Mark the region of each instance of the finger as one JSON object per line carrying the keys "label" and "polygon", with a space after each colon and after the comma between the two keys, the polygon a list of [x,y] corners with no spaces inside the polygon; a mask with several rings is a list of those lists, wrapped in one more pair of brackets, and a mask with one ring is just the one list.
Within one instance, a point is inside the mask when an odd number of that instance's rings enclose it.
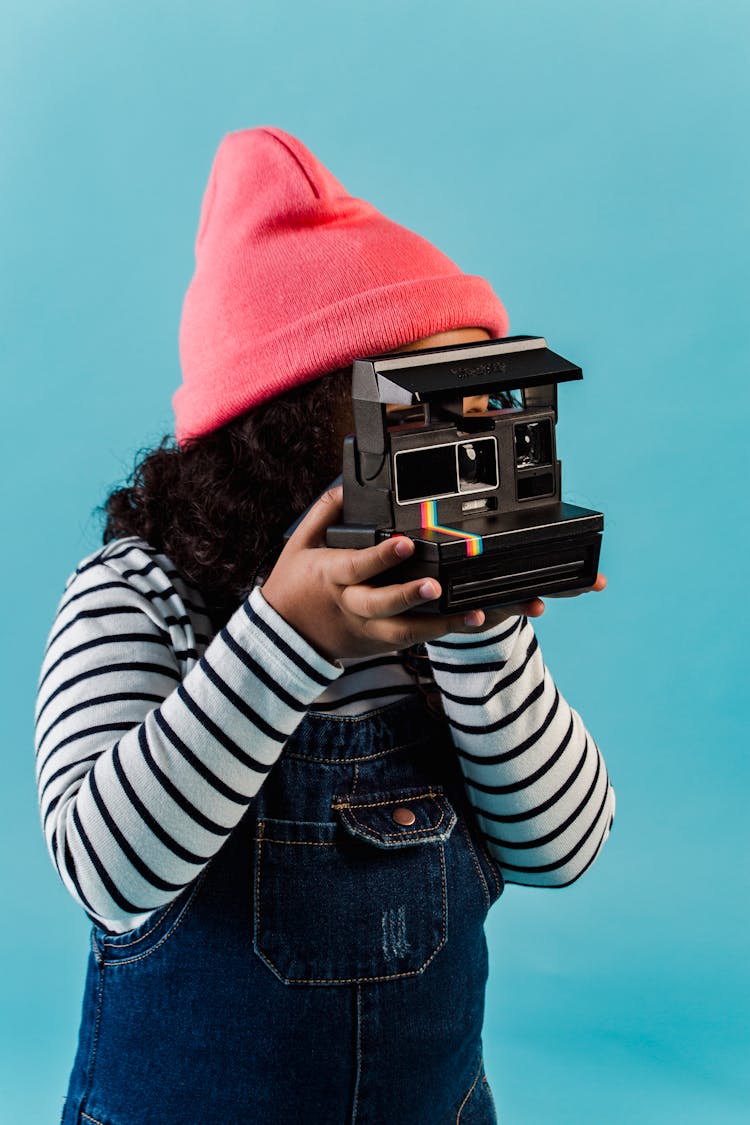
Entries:
{"label": "finger", "polygon": [[607,584],[606,578],[603,574],[598,573],[594,583],[590,586],[578,591],[574,591],[573,594],[578,593],[599,592],[606,588]]}
{"label": "finger", "polygon": [[414,552],[414,542],[406,536],[398,534],[372,547],[351,550],[341,549],[336,551],[336,557],[332,557],[331,568],[331,579],[341,586],[353,586],[369,582],[372,578],[412,556]]}
{"label": "finger", "polygon": [[537,617],[541,616],[545,608],[543,600],[539,597],[535,597],[528,601],[511,605],[503,606],[501,611],[507,616],[516,616]]}
{"label": "finger", "polygon": [[406,614],[384,619],[368,619],[363,626],[364,631],[372,638],[397,651],[422,643],[427,643],[447,634],[476,632],[477,627],[484,623],[484,615],[482,610],[472,610],[460,615],[447,616]]}
{"label": "finger", "polygon": [[342,513],[343,499],[343,489],[340,485],[324,492],[308,509],[297,526],[289,541],[299,547],[310,547],[323,545],[325,541],[325,532],[328,527],[340,519]]}
{"label": "finger", "polygon": [[345,609],[363,619],[384,619],[406,613],[418,606],[438,599],[442,592],[440,584],[437,580],[427,578],[381,587],[368,586],[360,583],[345,587],[340,598]]}
{"label": "finger", "polygon": [[544,602],[539,598],[535,598],[527,602],[503,606],[496,609],[491,609],[486,612],[486,621],[485,628],[492,627],[517,616],[525,616],[529,618],[538,618],[545,612]]}
{"label": "finger", "polygon": [[545,604],[543,600],[537,597],[530,602],[526,603],[518,608],[518,612],[527,617],[536,618],[541,616],[545,610]]}
{"label": "finger", "polygon": [[591,592],[601,592],[607,587],[607,579],[603,574],[599,573],[593,585],[589,587],[555,594],[547,594],[546,597],[561,598],[565,598],[574,597]]}

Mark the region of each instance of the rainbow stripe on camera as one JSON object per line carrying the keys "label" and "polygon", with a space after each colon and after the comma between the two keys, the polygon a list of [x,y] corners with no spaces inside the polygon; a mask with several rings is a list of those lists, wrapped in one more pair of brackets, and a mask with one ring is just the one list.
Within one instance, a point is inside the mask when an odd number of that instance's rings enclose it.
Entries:
{"label": "rainbow stripe on camera", "polygon": [[427,530],[433,530],[451,536],[466,540],[466,556],[473,557],[482,553],[483,547],[481,537],[468,533],[462,532],[456,529],[445,527],[437,523],[437,502],[433,500],[420,503],[421,515],[421,528]]}

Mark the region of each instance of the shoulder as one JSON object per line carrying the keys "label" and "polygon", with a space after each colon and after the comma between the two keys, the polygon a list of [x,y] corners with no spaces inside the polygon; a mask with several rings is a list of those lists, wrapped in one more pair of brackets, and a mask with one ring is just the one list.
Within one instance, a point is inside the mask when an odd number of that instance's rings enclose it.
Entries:
{"label": "shoulder", "polygon": [[169,596],[176,591],[183,601],[194,601],[200,610],[204,610],[203,600],[197,589],[186,581],[168,557],[157,550],[144,540],[134,536],[113,540],[82,560],[68,581],[68,585],[74,582],[87,581],[90,571],[99,577],[106,573],[112,574],[145,596],[153,599],[155,595]]}
{"label": "shoulder", "polygon": [[145,540],[135,536],[113,539],[81,560],[68,581],[68,585],[78,577],[101,568],[108,568],[124,578],[136,577],[142,575],[176,572],[173,565],[166,555],[159,552]]}
{"label": "shoulder", "polygon": [[111,541],[83,559],[67,580],[59,612],[74,610],[79,612],[103,611],[110,606],[114,612],[123,605],[139,608],[158,630],[170,633],[178,647],[205,647],[213,632],[203,599],[199,591],[185,579],[166,555],[138,537],[128,537]]}

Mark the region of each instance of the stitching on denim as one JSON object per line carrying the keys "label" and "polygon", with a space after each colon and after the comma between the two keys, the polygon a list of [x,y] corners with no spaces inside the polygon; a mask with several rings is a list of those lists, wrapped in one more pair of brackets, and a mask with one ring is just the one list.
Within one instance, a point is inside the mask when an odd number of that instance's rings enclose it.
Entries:
{"label": "stitching on denim", "polygon": [[482,1063],[480,1059],[480,1067],[469,1090],[464,1099],[459,1107],[456,1118],[456,1125],[460,1125],[460,1122],[463,1111],[474,1092],[481,1074],[482,1074]]}
{"label": "stitching on denim", "polygon": [[92,1123],[92,1125],[103,1125],[105,1124],[99,1121],[100,1120],[94,1118],[85,1112],[81,1111],[80,1116],[87,1121]]}
{"label": "stitching on denim", "polygon": [[107,959],[102,957],[100,963],[114,968],[135,963],[153,954],[173,935],[180,926],[189,912],[206,873],[207,867],[204,871],[200,874],[190,895],[177,918],[163,936],[154,946],[135,956],[119,959]]}
{"label": "stitching on denim", "polygon": [[419,793],[411,796],[403,797],[398,796],[378,801],[363,803],[357,802],[353,803],[345,797],[334,797],[331,804],[331,808],[339,810],[343,809],[356,810],[387,806],[397,804],[406,804],[410,801],[417,801],[428,797],[435,798],[442,796],[442,790],[438,789]]}
{"label": "stitching on denim", "polygon": [[496,862],[490,854],[488,849],[484,844],[480,844],[481,850],[487,861],[496,890],[496,898],[499,898],[502,893],[503,885],[497,874],[496,867]]}
{"label": "stitching on denim", "polygon": [[443,809],[439,820],[433,825],[409,831],[405,829],[391,833],[369,830],[355,820],[357,830],[360,835],[372,841],[385,840],[401,840],[408,836],[414,843],[420,839],[429,840],[440,828],[446,817],[446,810]]}
{"label": "stitching on denim", "polygon": [[[348,796],[333,796],[330,809],[342,812],[351,812],[355,825],[355,833],[371,841],[379,841],[402,840],[407,837],[411,843],[430,840],[446,818],[446,811],[454,812],[445,802],[442,787],[435,787],[434,789],[403,795],[397,792],[377,801],[361,802],[356,799],[353,792]],[[370,830],[358,820],[356,814],[359,809],[384,808],[391,806],[404,805],[425,799],[443,800],[440,819],[433,825],[411,829],[401,828],[393,833],[379,832]]]}
{"label": "stitching on denim", "polygon": [[489,861],[490,871],[497,890],[497,897],[499,898],[502,893],[503,886],[497,874],[492,857],[489,857]]}
{"label": "stitching on denim", "polygon": [[253,947],[261,957],[259,941],[260,941],[260,904],[262,853],[262,847],[265,824],[263,820],[259,820],[257,824],[257,835],[255,839],[257,845],[255,851],[255,893]]}
{"label": "stitching on denim", "polygon": [[360,1081],[362,1069],[362,1038],[361,1034],[362,1028],[362,986],[357,984],[356,995],[356,1077],[351,1121],[352,1125],[356,1125],[358,1113],[359,1093]]}
{"label": "stitching on denim", "polygon": [[482,872],[469,831],[463,820],[459,820],[460,828],[466,840],[473,864],[481,883],[486,904],[488,910],[490,909],[491,903],[490,895],[486,880]]}
{"label": "stitching on denim", "polygon": [[339,758],[320,757],[292,751],[284,752],[284,757],[306,762],[313,762],[317,764],[328,765],[334,767],[340,767],[350,762],[363,762],[385,757],[405,748],[400,746],[376,752],[359,757],[351,757],[343,756]]}
{"label": "stitching on denim", "polygon": [[[410,831],[406,830],[390,833],[369,831],[357,822],[358,834],[370,841],[391,840],[401,840],[408,837],[411,843],[431,840],[446,818],[446,811],[443,810],[440,818],[434,825]],[[262,842],[286,846],[333,847],[338,846],[336,841],[289,840],[279,839],[264,835],[262,838]],[[261,842],[261,837],[255,836],[256,842]]]}
{"label": "stitching on denim", "polygon": [[[348,978],[286,978],[268,955],[261,951],[259,943],[260,925],[260,893],[261,847],[257,850],[256,869],[255,938],[254,947],[258,956],[283,983],[318,985],[376,983],[382,981],[408,978],[421,975],[445,945],[447,934],[447,885],[444,846],[439,843],[439,855],[441,871],[442,929],[438,943],[433,951],[418,969],[385,975]],[[259,823],[261,836],[256,839],[261,843],[263,822]]]}
{"label": "stitching on denim", "polygon": [[176,898],[153,924],[149,930],[135,938],[126,942],[119,942],[113,941],[108,937],[103,938],[101,943],[102,947],[106,947],[120,949],[126,948],[146,939],[157,929],[160,924],[176,908],[177,902]]}
{"label": "stitching on denim", "polygon": [[90,1093],[93,1082],[93,1075],[98,1043],[103,1002],[105,966],[99,963],[98,968],[97,999],[96,1012],[87,1068],[87,1076],[84,1091],[79,1103],[79,1113],[86,1116],[80,1107],[85,1103]]}

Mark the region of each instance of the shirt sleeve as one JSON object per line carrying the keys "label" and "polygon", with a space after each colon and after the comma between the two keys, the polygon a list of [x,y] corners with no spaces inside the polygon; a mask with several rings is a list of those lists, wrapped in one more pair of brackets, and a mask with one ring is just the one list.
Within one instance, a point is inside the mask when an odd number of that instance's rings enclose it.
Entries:
{"label": "shirt sleeve", "polygon": [[577,713],[565,702],[547,670],[533,629],[525,617],[515,617],[477,637],[455,633],[427,646],[435,680],[439,688],[465,780],[468,795],[482,833],[507,882],[560,888],[574,882],[592,864],[608,835],[614,818],[614,795],[600,751]]}
{"label": "shirt sleeve", "polygon": [[185,674],[184,653],[176,651],[168,621],[159,615],[157,600],[100,563],[76,575],[67,588],[50,637],[40,677],[36,719],[36,770],[41,813],[47,845],[63,882],[93,920],[111,930],[126,931],[172,899],[196,878],[241,818],[312,702],[343,670],[320,656],[254,591]]}

